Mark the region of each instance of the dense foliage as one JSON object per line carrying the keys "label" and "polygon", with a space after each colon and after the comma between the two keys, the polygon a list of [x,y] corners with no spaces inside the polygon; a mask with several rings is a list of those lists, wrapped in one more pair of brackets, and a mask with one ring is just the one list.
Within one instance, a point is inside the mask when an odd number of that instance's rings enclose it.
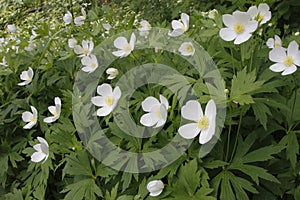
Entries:
{"label": "dense foliage", "polygon": [[[285,49],[277,50],[274,43],[272,49],[267,42],[276,35],[280,37],[284,48],[290,49],[290,44],[300,44],[299,29],[300,25],[299,0],[268,0],[264,1],[228,0],[199,1],[195,0],[178,1],[160,0],[139,1],[36,0],[0,0],[0,110],[0,199],[70,199],[74,200],[87,199],[131,200],[146,199],[219,199],[223,200],[246,199],[300,199],[300,176],[299,153],[300,129],[300,79],[299,60],[295,59],[296,71],[285,76],[269,67],[276,62],[271,55],[279,55]],[[192,140],[186,140],[178,133],[182,125],[188,123],[188,118],[182,119],[183,108],[189,98],[195,98],[202,105],[203,113],[212,98],[216,104],[216,129],[211,143],[199,142],[199,136]],[[225,40],[219,31],[227,27],[222,16],[238,10],[246,12],[251,6],[267,3],[272,14],[271,19],[257,28],[248,39],[240,44]],[[133,137],[137,134],[150,134],[152,129],[141,119],[149,110],[142,104],[149,95],[159,99],[161,94],[168,102],[165,112],[167,116],[162,128],[150,137]],[[107,82],[114,88],[121,87],[122,94],[113,114],[95,116],[98,107],[91,107],[91,97],[104,94],[96,91],[96,87]],[[108,147],[104,135],[116,146],[128,152],[146,153],[165,147],[176,138],[174,147],[169,155],[162,153],[155,155],[157,160],[146,159],[141,162],[140,157],[127,158],[122,152]],[[183,12],[189,16],[189,26],[184,34],[173,40],[166,36],[173,29],[172,20],[179,20]],[[125,37],[129,42],[133,32],[137,36],[136,47],[124,52],[123,56],[115,56],[119,46],[113,43],[119,37]],[[141,20],[147,20],[152,28],[147,38],[140,34]],[[190,42],[195,46],[188,46],[187,57],[179,47],[184,42]],[[90,53],[80,48],[84,42],[95,44]],[[166,166],[154,167],[157,162],[167,162]],[[291,57],[282,63],[291,67]],[[218,70],[207,71],[209,65],[216,66]],[[203,128],[206,124],[199,119],[198,126]],[[107,105],[113,104],[110,99],[104,99]],[[130,115],[122,115],[124,110],[129,110]],[[108,67],[119,71],[106,72]],[[291,50],[287,50],[287,55],[294,55]],[[88,54],[88,60],[83,60],[84,54]],[[97,65],[93,65],[93,59],[98,59]],[[181,155],[173,158],[172,153]],[[165,71],[165,65],[172,68]],[[157,192],[161,192],[158,196],[152,197]],[[156,74],[157,67],[162,71]],[[135,89],[131,94],[130,86]],[[131,125],[132,121],[140,126]],[[139,86],[134,88],[137,81]],[[145,79],[154,81],[149,83]]]}

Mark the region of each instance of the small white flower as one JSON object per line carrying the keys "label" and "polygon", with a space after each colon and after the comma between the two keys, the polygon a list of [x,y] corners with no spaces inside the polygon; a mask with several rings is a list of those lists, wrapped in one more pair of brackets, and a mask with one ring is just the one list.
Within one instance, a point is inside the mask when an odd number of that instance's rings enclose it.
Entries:
{"label": "small white flower", "polygon": [[91,53],[94,47],[94,44],[92,40],[88,41],[84,40],[82,42],[82,46],[78,45],[75,45],[74,50],[75,53],[79,55],[78,57],[80,57],[89,56]]}
{"label": "small white flower", "polygon": [[117,69],[113,68],[109,68],[106,70],[106,74],[110,75],[108,77],[109,81],[110,80],[114,79],[119,73]]}
{"label": "small white flower", "polygon": [[55,102],[55,106],[49,106],[48,109],[53,116],[45,118],[43,121],[46,123],[50,123],[54,122],[58,119],[59,119],[61,112],[61,101],[59,97],[55,97],[54,102]]}
{"label": "small white flower", "polygon": [[18,83],[19,86],[29,85],[27,84],[31,83],[32,79],[34,75],[34,72],[30,66],[29,69],[27,71],[23,71],[20,76],[20,79],[24,81],[25,82]]}
{"label": "small white flower", "polygon": [[117,104],[121,96],[121,91],[119,87],[117,85],[114,89],[114,91],[111,86],[111,85],[105,83],[97,87],[97,93],[101,96],[96,96],[91,98],[91,102],[96,106],[101,107],[103,107],[97,110],[97,115],[100,116],[106,116],[110,114],[113,111]]}
{"label": "small white flower", "polygon": [[84,9],[85,8],[81,8],[81,10],[82,16],[79,16],[74,19],[74,22],[76,26],[79,26],[84,24],[84,20],[86,19],[86,13]]}
{"label": "small white flower", "polygon": [[67,25],[71,23],[73,18],[71,13],[69,11],[64,15],[63,20],[66,25]]}
{"label": "small white flower", "polygon": [[172,20],[172,27],[173,31],[171,32],[169,32],[169,36],[175,37],[181,35],[188,30],[189,26],[189,15],[185,14],[187,13],[182,13],[181,16],[181,21],[177,20]]}
{"label": "small white flower", "polygon": [[103,28],[107,31],[108,31],[113,27],[109,24],[102,24]]}
{"label": "small white flower", "polygon": [[146,38],[148,36],[151,29],[151,26],[149,22],[145,20],[142,20],[140,23],[140,28],[138,28],[140,35],[140,36],[144,36]]}
{"label": "small white flower", "polygon": [[150,181],[147,185],[147,189],[150,193],[149,195],[154,197],[160,195],[162,192],[164,188],[164,185],[162,181],[160,180],[152,180],[154,181]]}
{"label": "small white flower", "polygon": [[26,129],[30,129],[37,123],[38,113],[35,107],[31,106],[30,106],[32,113],[28,111],[23,112],[22,115],[22,120],[27,123],[23,128]]}
{"label": "small white flower", "polygon": [[35,50],[33,49],[37,46],[35,45],[33,40],[30,40],[28,44],[29,45],[24,48],[26,51],[30,51]]}
{"label": "small white flower", "polygon": [[15,33],[16,31],[16,26],[11,24],[7,25],[7,30],[11,33]]}
{"label": "small white flower", "polygon": [[112,54],[116,56],[121,58],[124,57],[128,56],[134,49],[135,44],[136,40],[136,37],[134,33],[132,33],[130,38],[130,42],[128,43],[126,38],[124,37],[119,37],[114,40],[114,46],[120,50],[112,52]]}
{"label": "small white flower", "polygon": [[81,62],[84,67],[83,66],[82,71],[90,73],[94,72],[98,67],[98,61],[95,55],[91,54],[90,56],[86,56],[81,59]]}
{"label": "small white flower", "polygon": [[178,131],[181,136],[186,139],[191,139],[195,138],[200,132],[199,141],[200,144],[204,144],[210,141],[213,136],[215,132],[216,122],[216,106],[214,101],[210,100],[207,104],[204,116],[201,106],[199,102],[195,100],[189,100],[181,109],[182,118],[193,121],[193,123],[186,124],[180,127]]}
{"label": "small white flower", "polygon": [[193,56],[195,52],[195,50],[192,43],[190,42],[184,42],[184,44],[183,42],[178,50],[183,56]]}
{"label": "small white flower", "polygon": [[5,56],[2,58],[2,63],[1,61],[0,65],[4,66],[8,66],[7,63]]}
{"label": "small white flower", "polygon": [[40,143],[33,146],[33,148],[37,151],[35,152],[31,155],[31,161],[37,163],[43,160],[44,160],[43,163],[48,159],[49,155],[49,147],[47,142],[44,138],[38,137],[37,138]]}
{"label": "small white flower", "polygon": [[68,45],[70,48],[74,48],[77,44],[77,40],[73,38],[69,38],[71,39],[68,39]]}
{"label": "small white flower", "polygon": [[208,12],[208,18],[213,19],[215,19],[216,15],[217,17],[218,11],[215,9],[211,10]]}
{"label": "small white flower", "polygon": [[151,96],[146,98],[142,103],[142,107],[145,112],[148,112],[141,117],[140,122],[140,123],[144,125],[144,126],[151,127],[155,125],[156,128],[164,125],[166,121],[167,117],[167,111],[169,107],[169,104],[167,100],[164,96],[160,95],[160,102],[154,97]]}
{"label": "small white flower", "polygon": [[257,21],[261,24],[260,25],[264,24],[271,19],[271,12],[269,7],[268,4],[264,3],[260,3],[258,7],[254,6],[252,6],[248,9],[247,13],[251,16],[251,18]]}
{"label": "small white flower", "polygon": [[299,36],[300,34],[300,32],[298,31],[297,32],[296,31],[294,35],[296,36]]}
{"label": "small white flower", "polygon": [[292,41],[286,50],[282,47],[278,46],[272,49],[269,53],[269,59],[274,62],[277,62],[269,67],[270,71],[279,72],[283,72],[280,74],[284,75],[288,75],[293,73],[297,70],[297,66],[300,66],[300,54],[299,47],[296,41]]}
{"label": "small white flower", "polygon": [[278,46],[282,46],[282,42],[280,37],[276,35],[275,34],[274,38],[269,38],[266,43],[269,48],[273,49],[273,48]]}
{"label": "small white flower", "polygon": [[222,28],[219,33],[219,34],[222,39],[226,41],[230,41],[234,40],[234,44],[240,44],[248,40],[252,35],[251,33],[255,31],[257,29],[258,23],[259,22],[250,19],[250,15],[247,13],[239,11],[235,11],[232,15],[228,14],[225,14],[222,16],[223,22],[227,27],[228,28]]}

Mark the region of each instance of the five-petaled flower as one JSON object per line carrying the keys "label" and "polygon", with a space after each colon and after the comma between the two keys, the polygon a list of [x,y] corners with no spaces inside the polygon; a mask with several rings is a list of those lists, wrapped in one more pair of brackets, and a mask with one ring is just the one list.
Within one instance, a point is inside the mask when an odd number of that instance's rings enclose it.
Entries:
{"label": "five-petaled flower", "polygon": [[74,19],[74,22],[76,26],[79,26],[84,24],[84,20],[86,19],[86,13],[84,9],[85,8],[81,8],[81,10],[82,16],[79,16]]}
{"label": "five-petaled flower", "polygon": [[132,33],[130,39],[129,44],[125,37],[119,37],[114,40],[114,46],[120,50],[112,52],[112,54],[116,56],[121,58],[124,57],[128,56],[134,49],[135,44],[136,40],[136,37],[134,33]]}
{"label": "five-petaled flower", "polygon": [[18,83],[19,86],[29,85],[27,84],[31,83],[32,79],[34,75],[34,72],[30,66],[29,69],[27,71],[23,71],[20,75],[20,79],[24,81],[25,82]]}
{"label": "five-petaled flower", "polygon": [[111,85],[105,83],[97,87],[97,93],[101,96],[96,96],[91,98],[91,102],[95,105],[103,108],[101,108],[97,110],[97,115],[100,116],[106,116],[110,114],[113,111],[117,104],[121,96],[121,91],[119,87],[117,85],[114,89],[114,91],[111,86]]}
{"label": "five-petaled flower", "polygon": [[154,197],[160,195],[162,192],[164,188],[164,185],[162,181],[160,180],[152,180],[154,181],[150,181],[147,185],[147,190],[148,190],[150,194],[149,195]]}
{"label": "five-petaled flower", "polygon": [[90,56],[86,56],[81,59],[81,62],[84,67],[83,66],[82,71],[90,73],[94,72],[98,67],[98,61],[95,55],[91,54]]}
{"label": "five-petaled flower", "polygon": [[282,42],[280,37],[276,35],[275,34],[274,38],[269,38],[266,43],[268,47],[273,49],[273,48],[278,46],[282,46]]}
{"label": "five-petaled flower", "polygon": [[205,110],[205,114],[204,115],[201,106],[199,102],[195,100],[189,100],[181,109],[182,118],[193,121],[193,123],[189,123],[184,125],[180,127],[178,131],[181,136],[186,139],[191,139],[195,138],[200,132],[199,141],[200,144],[204,144],[210,141],[212,138],[215,132],[216,122],[216,106],[214,101],[212,99],[208,102]]}
{"label": "five-petaled flower", "polygon": [[189,15],[185,14],[187,13],[182,13],[181,16],[181,21],[177,20],[172,20],[172,27],[173,31],[171,32],[169,32],[169,36],[175,37],[178,36],[182,35],[182,34],[188,30],[189,26]]}
{"label": "five-petaled flower", "polygon": [[51,123],[57,120],[58,119],[59,119],[61,112],[61,101],[59,97],[55,97],[54,102],[55,102],[55,106],[49,106],[48,109],[53,116],[45,118],[43,121],[46,123]]}
{"label": "five-petaled flower", "polygon": [[232,15],[228,14],[225,14],[222,16],[223,22],[227,27],[228,28],[222,28],[219,33],[220,37],[224,40],[226,41],[230,41],[234,40],[234,44],[240,44],[248,40],[252,35],[251,33],[255,31],[257,29],[258,23],[257,21],[249,19],[251,18],[249,14],[244,12],[239,11],[235,11]]}
{"label": "five-petaled flower", "polygon": [[47,142],[44,138],[40,137],[37,137],[37,138],[40,143],[33,146],[33,148],[37,151],[35,152],[31,155],[31,161],[37,163],[43,160],[44,160],[43,163],[48,159],[49,155],[49,147]]}
{"label": "five-petaled flower", "polygon": [[140,35],[140,36],[144,36],[146,38],[148,36],[151,29],[151,26],[149,22],[145,20],[142,20],[140,23],[140,27],[138,28]]}
{"label": "five-petaled flower", "polygon": [[74,50],[75,53],[79,55],[78,57],[80,57],[89,56],[93,50],[94,46],[94,44],[92,40],[88,41],[87,40],[83,40],[82,42],[82,46],[78,45],[75,45]]}
{"label": "five-petaled flower", "polygon": [[69,11],[64,15],[63,20],[66,25],[67,25],[71,23],[73,18],[71,13]]}
{"label": "five-petaled flower", "polygon": [[34,106],[30,106],[32,112],[26,111],[22,113],[22,120],[27,123],[23,128],[26,129],[31,129],[37,122],[38,117],[38,113],[35,107]]}
{"label": "five-petaled flower", "polygon": [[251,19],[256,20],[260,25],[264,24],[271,19],[271,12],[269,7],[268,4],[264,3],[260,3],[258,7],[254,6],[252,6],[248,9],[247,13],[251,16]]}
{"label": "five-petaled flower", "polygon": [[193,44],[190,42],[185,42],[183,43],[182,43],[178,50],[183,56],[193,56],[195,52],[195,50]]}
{"label": "five-petaled flower", "polygon": [[142,107],[145,112],[148,112],[141,117],[140,121],[144,126],[151,127],[155,125],[156,128],[164,125],[166,121],[167,117],[167,111],[169,107],[169,105],[168,101],[164,96],[160,95],[160,103],[156,98],[151,96],[146,98],[142,103]]}
{"label": "five-petaled flower", "polygon": [[105,73],[109,75],[107,79],[111,80],[115,78],[119,73],[117,69],[113,68],[109,68],[105,71],[107,72]]}
{"label": "five-petaled flower", "polygon": [[277,62],[269,67],[270,71],[279,72],[283,72],[280,74],[284,75],[288,75],[293,73],[297,70],[297,66],[300,66],[300,54],[299,47],[296,41],[292,41],[289,45],[287,49],[287,50],[280,46],[278,46],[272,49],[269,53],[269,59],[274,62]]}

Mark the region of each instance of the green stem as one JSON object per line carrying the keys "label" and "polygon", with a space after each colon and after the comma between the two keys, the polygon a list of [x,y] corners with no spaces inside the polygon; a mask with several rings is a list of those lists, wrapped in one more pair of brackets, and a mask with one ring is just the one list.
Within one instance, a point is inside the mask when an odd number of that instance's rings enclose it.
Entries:
{"label": "green stem", "polygon": [[234,62],[233,51],[231,47],[230,48],[231,55],[232,63],[232,67],[234,76],[236,74],[235,71],[235,66]]}
{"label": "green stem", "polygon": [[237,132],[236,138],[235,140],[234,147],[232,152],[231,157],[229,162],[231,162],[235,153],[237,146],[237,144],[239,136],[241,126],[242,122],[243,114],[243,109],[241,109],[241,111],[239,121]]}
{"label": "green stem", "polygon": [[251,55],[249,68],[249,72],[253,71],[252,70],[253,64],[253,56],[254,52],[253,45],[253,40],[251,40]]}
{"label": "green stem", "polygon": [[244,59],[245,61],[244,55],[244,51],[245,47],[243,42],[241,45],[240,51],[242,52],[240,52],[241,54],[242,70],[244,67]]}
{"label": "green stem", "polygon": [[232,110],[229,104],[229,113],[230,121],[228,133],[227,138],[227,146],[225,160],[226,161],[228,160],[229,150],[230,144],[230,140],[232,125]]}
{"label": "green stem", "polygon": [[293,101],[292,109],[291,113],[291,117],[290,118],[292,123],[292,120],[294,112],[296,102],[297,94],[297,84],[295,75],[293,73],[293,78],[295,86],[294,90],[295,88],[295,93]]}

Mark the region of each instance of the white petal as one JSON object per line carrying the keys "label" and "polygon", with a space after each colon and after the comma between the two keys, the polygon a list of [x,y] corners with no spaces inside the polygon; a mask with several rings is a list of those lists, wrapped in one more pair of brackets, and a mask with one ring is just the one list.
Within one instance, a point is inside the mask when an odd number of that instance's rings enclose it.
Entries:
{"label": "white petal", "polygon": [[61,99],[59,97],[55,97],[54,101],[55,103],[55,105],[61,105]]}
{"label": "white petal", "polygon": [[113,91],[113,96],[115,100],[116,100],[120,99],[121,95],[121,91],[119,87],[117,86],[116,86]]}
{"label": "white petal", "polygon": [[260,12],[265,12],[269,11],[270,8],[269,8],[268,4],[264,3],[260,3],[262,4],[259,4],[258,9]]}
{"label": "white petal", "polygon": [[181,136],[186,139],[192,139],[194,138],[199,134],[200,130],[198,127],[197,123],[189,123],[191,124],[186,124],[180,127],[178,131]]}
{"label": "white petal", "polygon": [[284,75],[288,75],[294,73],[297,69],[298,68],[294,65],[292,65],[288,67],[280,74]]}
{"label": "white petal", "polygon": [[20,86],[28,85],[31,81],[32,80],[26,81],[28,80],[25,81],[17,84]]}
{"label": "white petal", "polygon": [[258,22],[256,21],[252,21],[248,22],[245,26],[245,32],[251,33],[255,31],[256,30],[258,26]]}
{"label": "white petal", "polygon": [[37,121],[38,113],[35,107],[34,106],[30,106],[31,110],[33,114],[34,119],[36,119]]}
{"label": "white petal", "polygon": [[35,122],[30,122],[23,127],[25,129],[31,129],[35,124]]}
{"label": "white petal", "polygon": [[54,106],[49,106],[48,109],[51,114],[54,115],[55,112],[57,112],[56,109],[56,107]]}
{"label": "white petal", "polygon": [[244,32],[244,33],[237,35],[236,39],[234,40],[234,44],[240,44],[248,40],[252,35],[250,33]]}
{"label": "white petal", "polygon": [[180,28],[181,29],[176,29],[171,32],[168,33],[168,35],[172,37],[176,37],[181,35],[185,32]]}
{"label": "white petal", "polygon": [[175,31],[175,29],[181,29],[183,25],[182,23],[177,20],[172,20],[171,25],[172,23],[172,27]]}
{"label": "white petal", "polygon": [[154,106],[156,106],[160,104],[160,103],[155,97],[151,96],[147,97],[142,103],[142,107],[144,111],[149,112],[150,112],[151,108]]}
{"label": "white petal", "polygon": [[298,51],[295,55],[294,53],[293,60],[294,64],[298,66],[300,66],[300,51]]}
{"label": "white petal", "polygon": [[286,52],[284,48],[280,46],[276,46],[278,47],[274,47],[269,53],[269,59],[274,62],[276,62],[283,63],[286,58]]}
{"label": "white petal", "polygon": [[248,9],[247,13],[251,16],[249,17],[254,18],[258,15],[259,11],[258,13],[258,8],[255,6],[252,6]]}
{"label": "white petal", "polygon": [[128,54],[128,53],[123,50],[120,50],[112,52],[113,55],[121,58],[124,57],[125,57],[130,54]]}
{"label": "white petal", "polygon": [[236,22],[236,20],[232,15],[228,14],[224,14],[222,17],[223,22],[225,26],[232,28],[233,28]]}
{"label": "white petal", "polygon": [[36,151],[41,152],[42,151],[41,144],[35,144],[33,147]]}
{"label": "white petal", "polygon": [[92,68],[89,66],[81,68],[82,71],[89,73],[91,73],[96,70],[96,68]]}
{"label": "white petal", "polygon": [[127,39],[124,37],[119,37],[115,39],[114,42],[114,46],[119,49],[122,49],[128,45]]}
{"label": "white petal", "polygon": [[56,120],[53,116],[51,117],[44,118],[43,122],[44,121],[46,123],[51,123],[55,121]]}
{"label": "white petal", "polygon": [[153,196],[158,196],[163,191],[164,185],[162,181],[160,180],[152,180],[154,181],[150,181],[147,185],[147,190],[151,193],[148,195]]}
{"label": "white petal", "polygon": [[111,85],[110,85],[106,83],[103,84],[97,87],[97,93],[102,96],[112,96],[113,92]]}
{"label": "white petal", "polygon": [[28,76],[28,72],[27,71],[23,71],[20,76],[20,79],[23,80],[28,80],[26,79],[30,76]]}
{"label": "white petal", "polygon": [[209,124],[209,125],[208,129],[202,130],[199,137],[199,142],[200,144],[204,144],[210,141],[213,136],[215,133],[215,120],[214,118],[212,122],[210,119]]}
{"label": "white petal", "polygon": [[32,79],[34,74],[34,72],[32,68],[30,66],[28,70],[28,75],[30,79]]}
{"label": "white petal", "polygon": [[160,101],[165,107],[167,110],[169,108],[169,104],[168,101],[164,96],[160,95]]}
{"label": "white petal", "polygon": [[276,63],[272,65],[268,68],[272,71],[275,72],[280,72],[285,70],[286,68],[287,67],[283,64],[279,63]]}
{"label": "white petal", "polygon": [[41,137],[37,137],[37,140],[41,143],[45,144],[47,147],[48,145],[47,141],[43,138]]}
{"label": "white petal", "polygon": [[181,114],[184,119],[187,119],[193,121],[198,121],[202,116],[203,118],[203,112],[201,106],[199,102],[195,100],[189,100],[181,109]]}
{"label": "white petal", "polygon": [[75,45],[74,50],[75,53],[78,54],[83,54],[83,48],[79,45]]}
{"label": "white petal", "polygon": [[47,156],[43,153],[39,152],[36,152],[32,154],[31,159],[32,162],[36,162],[36,163],[41,161]]}
{"label": "white petal", "polygon": [[91,102],[96,106],[101,107],[106,105],[105,101],[106,97],[98,96],[93,97],[91,98]]}
{"label": "white petal", "polygon": [[224,40],[227,41],[231,41],[235,39],[237,35],[237,33],[233,30],[229,28],[222,28],[219,33],[220,37]]}
{"label": "white petal", "polygon": [[244,24],[248,23],[250,19],[250,15],[248,13],[239,11],[238,9],[237,11],[235,11],[233,12],[233,16],[236,20],[238,22],[242,24]]}
{"label": "white petal", "polygon": [[161,119],[158,120],[156,126],[154,127],[159,127],[164,125],[166,123],[167,115],[167,110],[164,105],[160,105],[160,109]]}
{"label": "white petal", "polygon": [[134,46],[136,41],[136,37],[134,33],[132,33],[131,36],[129,44],[130,44],[131,50],[135,49],[134,48]]}
{"label": "white petal", "polygon": [[34,116],[33,115],[31,112],[27,111],[26,111],[22,113],[22,120],[25,122],[30,122],[31,121],[30,118]]}
{"label": "white petal", "polygon": [[101,116],[105,116],[109,115],[112,111],[112,107],[108,106],[105,106],[97,110],[97,115],[101,117]]}
{"label": "white petal", "polygon": [[292,56],[298,53],[298,49],[299,47],[296,41],[295,40],[291,42],[290,41],[287,51],[287,55]]}
{"label": "white petal", "polygon": [[185,14],[187,13],[182,13],[181,15],[181,19],[183,23],[186,28],[186,31],[188,29],[189,25],[189,15]]}
{"label": "white petal", "polygon": [[157,121],[152,119],[152,117],[151,113],[149,113],[142,115],[142,117],[140,119],[140,123],[145,126],[150,127],[151,127],[157,123]]}
{"label": "white petal", "polygon": [[274,46],[275,42],[273,38],[269,38],[266,43],[266,45],[270,48],[274,48]]}
{"label": "white petal", "polygon": [[216,105],[214,101],[213,100],[209,100],[206,106],[205,112],[205,116],[208,117],[209,120],[215,119],[216,117]]}

